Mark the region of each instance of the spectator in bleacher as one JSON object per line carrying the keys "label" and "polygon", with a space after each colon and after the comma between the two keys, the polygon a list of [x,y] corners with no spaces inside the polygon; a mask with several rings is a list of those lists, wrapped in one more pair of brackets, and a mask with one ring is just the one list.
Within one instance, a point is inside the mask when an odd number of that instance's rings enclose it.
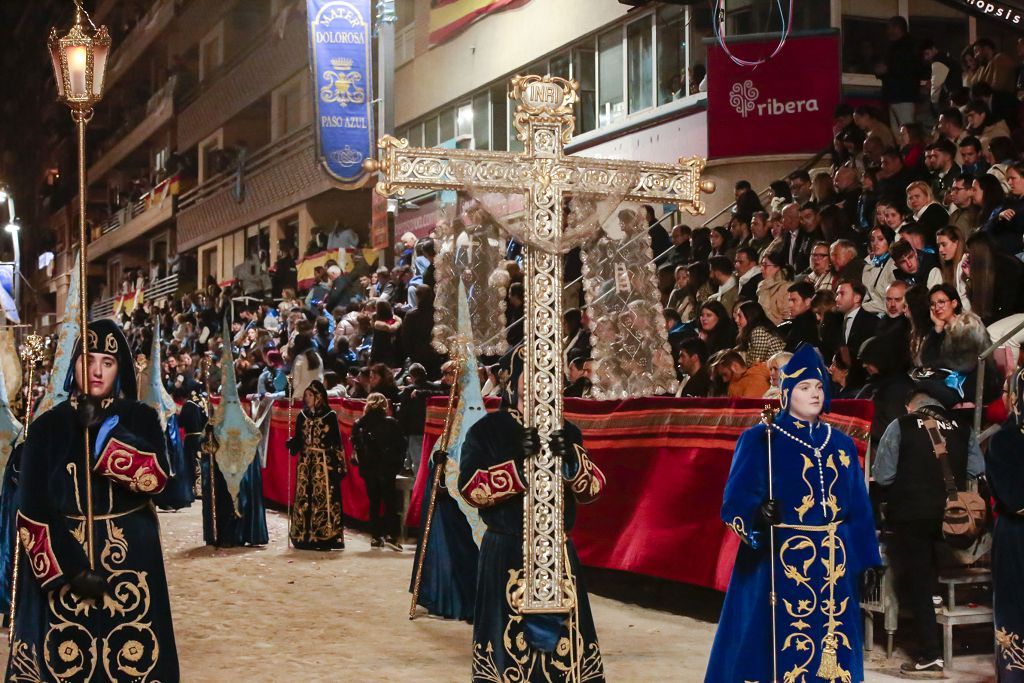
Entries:
{"label": "spectator in bleacher", "polygon": [[709,356],[725,349],[730,349],[735,345],[736,337],[736,328],[730,314],[719,301],[709,300],[700,307],[698,315],[698,336],[706,343]]}
{"label": "spectator in bleacher", "polygon": [[886,292],[889,286],[895,279],[895,271],[896,267],[889,250],[895,238],[894,232],[886,226],[878,226],[871,229],[868,236],[868,255],[864,258],[861,279],[865,287],[866,293],[862,305],[865,310],[875,315],[881,315],[886,311],[885,300]]}
{"label": "spectator in bleacher", "polygon": [[893,148],[882,153],[882,164],[878,174],[878,189],[880,196],[896,201],[904,201],[907,186],[919,178],[920,174],[905,165],[899,151]]}
{"label": "spectator in bleacher", "polygon": [[823,321],[821,351],[825,357],[831,358],[844,346],[849,348],[851,360],[857,362],[859,350],[863,342],[874,335],[879,321],[878,317],[863,309],[862,304],[866,291],[862,282],[858,280],[841,280],[836,291],[836,310]]}
{"label": "spectator in bleacher", "polygon": [[948,226],[939,230],[937,234],[937,252],[939,259],[939,267],[930,273],[927,285],[931,287],[942,282],[955,286],[966,312],[972,309],[968,297],[968,287],[964,273],[965,267],[966,247],[965,238],[958,228]]}
{"label": "spectator in bleacher", "polygon": [[890,249],[891,255],[896,267],[894,274],[895,279],[904,281],[910,286],[927,283],[930,273],[937,265],[937,260],[934,255],[915,249],[908,240],[902,239],[893,243]]}
{"label": "spectator in bleacher", "polygon": [[956,163],[957,148],[951,141],[940,139],[925,147],[925,165],[931,176],[930,180],[933,193],[937,200],[944,204],[948,204],[947,197],[954,181],[961,174],[961,169]]}
{"label": "spectator in bleacher", "polygon": [[849,239],[837,239],[831,245],[829,251],[829,257],[832,269],[836,274],[836,283],[843,280],[861,280],[864,263],[859,257],[859,251],[856,243]]}
{"label": "spectator in bleacher", "polygon": [[980,68],[975,82],[986,83],[992,90],[992,108],[994,116],[1016,124],[1016,87],[1018,65],[1009,55],[996,51],[994,42],[990,38],[982,37],[973,44],[974,54]]}
{"label": "spectator in bleacher", "polygon": [[710,394],[710,372],[707,365],[708,357],[707,344],[697,336],[681,341],[678,356],[679,367],[683,374],[676,396],[705,397]]}
{"label": "spectator in bleacher", "polygon": [[897,347],[909,345],[910,322],[907,314],[906,293],[908,289],[907,283],[899,280],[893,280],[885,290],[884,301],[884,314],[881,318],[876,332],[876,336],[894,335],[896,339],[906,339],[908,343],[904,344],[894,342]]}
{"label": "spectator in bleacher", "polygon": [[811,283],[816,290],[823,289],[833,289],[835,275],[829,259],[829,242],[822,240],[818,240],[813,243],[809,257],[810,261],[810,268],[798,277]]}
{"label": "spectator in bleacher", "polygon": [[669,296],[666,306],[676,311],[683,322],[689,322],[695,314],[697,305],[695,297],[689,286],[690,274],[689,269],[685,266],[680,265],[675,268],[674,275],[675,279],[674,287]]}
{"label": "spectator in bleacher", "polygon": [[781,371],[787,362],[792,358],[793,354],[786,351],[780,351],[770,357],[766,363],[770,379],[770,387],[765,393],[763,397],[767,399],[781,399]]}
{"label": "spectator in bleacher", "polygon": [[811,307],[815,292],[813,285],[806,281],[792,283],[787,289],[788,307],[788,315],[787,322],[779,328],[786,340],[785,351],[794,352],[803,342],[820,348],[821,343],[818,322]]}
{"label": "spectator in bleacher", "polygon": [[653,207],[649,205],[644,205],[643,208],[648,229],[648,235],[650,239],[652,257],[655,261],[656,265],[661,265],[667,257],[666,253],[672,245],[669,235],[663,224],[658,222]]}
{"label": "spectator in bleacher", "polygon": [[948,102],[953,91],[963,86],[963,75],[959,61],[955,59],[947,52],[940,49],[932,39],[925,39],[922,43],[922,57],[930,72],[929,86],[929,100],[933,110],[938,110],[939,107]]}
{"label": "spectator in bleacher", "polygon": [[800,254],[801,243],[806,239],[801,229],[800,208],[795,202],[785,205],[781,210],[781,226],[782,230],[781,241],[782,254],[786,264],[793,268],[794,272],[800,272],[806,269],[808,263],[801,263]]}
{"label": "spectator in bleacher", "polygon": [[711,229],[710,236],[711,251],[708,256],[709,259],[718,256],[723,256],[727,258],[731,261],[734,254],[731,234],[727,228],[719,226]]}
{"label": "spectator in bleacher", "polygon": [[754,249],[758,255],[758,261],[763,256],[771,243],[773,238],[770,232],[769,221],[769,214],[763,211],[753,213],[751,220],[750,227],[751,237],[748,246]]}
{"label": "spectator in bleacher", "polygon": [[671,234],[672,249],[669,251],[665,262],[673,266],[684,266],[691,262],[692,256],[690,241],[691,233],[691,229],[685,225],[678,225],[673,227]]}
{"label": "spectator in bleacher", "polygon": [[964,264],[964,278],[970,283],[968,287],[972,311],[977,314],[987,326],[1014,313],[1024,312],[1024,264],[1018,259],[1000,252],[992,239],[987,233],[979,232],[967,239],[966,244],[967,253]]}
{"label": "spectator in bleacher", "polygon": [[745,215],[735,214],[730,218],[728,229],[731,237],[731,246],[736,251],[745,246],[747,246],[751,238],[751,232],[749,223],[752,218]]}
{"label": "spectator in bleacher", "polygon": [[757,286],[757,300],[770,320],[777,325],[783,322],[788,316],[788,288],[790,284],[783,269],[784,263],[782,258],[778,251],[769,251],[761,257],[760,268],[764,279]]}
{"label": "spectator in bleacher", "polygon": [[768,358],[784,349],[785,342],[774,323],[769,319],[760,305],[752,301],[746,301],[736,307],[733,317],[738,330],[736,349],[744,354],[745,362],[750,366],[765,362]]}
{"label": "spectator in bleacher", "polygon": [[323,381],[324,368],[321,356],[316,352],[310,335],[303,333],[295,336],[289,347],[289,355],[291,363],[291,397],[302,397],[306,390],[314,380]]}
{"label": "spectator in bleacher", "polygon": [[908,185],[906,192],[907,205],[912,213],[913,221],[922,229],[927,245],[934,248],[936,230],[949,224],[949,213],[936,200],[931,187],[926,181],[914,181]]}
{"label": "spectator in bleacher", "polygon": [[973,189],[974,175],[962,171],[953,181],[949,194],[951,211],[948,225],[958,228],[967,237],[973,234],[980,226],[980,208],[974,201],[974,194]]}
{"label": "spectator in bleacher", "polygon": [[895,130],[900,126],[914,121],[916,107],[920,97],[920,83],[928,77],[918,49],[908,32],[907,19],[901,16],[893,16],[886,22],[886,33],[888,44],[883,62],[876,67],[875,74],[882,82],[882,98],[889,107],[890,127]]}
{"label": "spectator in bleacher", "polygon": [[798,170],[791,173],[787,177],[790,190],[790,194],[793,202],[800,206],[812,200],[812,191],[811,180],[809,174],[806,170]]}
{"label": "spectator in bleacher", "polygon": [[861,105],[854,110],[854,124],[866,134],[865,145],[873,138],[881,144],[882,149],[893,148],[896,144],[895,136],[888,123],[883,122],[873,108],[867,105]]}
{"label": "spectator in bleacher", "polygon": [[399,337],[402,321],[394,315],[391,304],[386,299],[378,299],[375,306],[375,313],[372,326],[373,332],[369,359],[370,363],[382,363],[394,369],[402,366],[403,359]]}
{"label": "spectator in bleacher", "polygon": [[739,248],[734,259],[734,265],[737,278],[737,283],[739,290],[738,301],[757,301],[757,288],[764,278],[758,263],[758,256],[756,251],[748,246]]}
{"label": "spectator in bleacher", "polygon": [[908,168],[918,172],[924,170],[924,155],[926,143],[923,127],[917,122],[902,123],[899,129],[900,149],[904,164]]}
{"label": "spectator in bleacher", "polygon": [[[1007,168],[1006,177],[1009,190],[1001,204],[995,208],[979,230],[990,235],[996,247],[1004,254],[1014,256],[1024,251],[1024,163],[1018,161]],[[976,182],[983,180],[979,178]]]}
{"label": "spectator in bleacher", "polygon": [[973,137],[978,139],[982,148],[986,148],[992,139],[998,137],[1010,137],[1011,133],[1005,121],[994,117],[988,105],[983,100],[972,99],[964,109],[964,113],[967,125],[967,132]]}
{"label": "spectator in bleacher", "polygon": [[718,302],[723,306],[727,313],[731,313],[739,297],[739,289],[736,278],[733,274],[733,261],[725,256],[712,256],[709,260],[710,280],[716,287],[715,293],[710,296],[707,300]]}
{"label": "spectator in bleacher", "polygon": [[958,146],[961,162],[962,170],[966,173],[970,173],[976,177],[984,173],[988,170],[988,163],[985,161],[981,142],[978,138],[969,135],[960,142]]}
{"label": "spectator in bleacher", "polygon": [[761,398],[770,387],[769,377],[766,365],[762,362],[750,367],[746,365],[741,354],[731,350],[725,352],[713,365],[713,372],[717,380],[723,384],[727,385],[727,396],[734,398]]}

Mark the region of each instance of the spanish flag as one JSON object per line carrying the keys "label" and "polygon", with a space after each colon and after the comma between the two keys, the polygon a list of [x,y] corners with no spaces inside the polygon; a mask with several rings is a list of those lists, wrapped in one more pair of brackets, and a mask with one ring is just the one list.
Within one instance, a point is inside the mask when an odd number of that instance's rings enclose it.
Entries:
{"label": "spanish flag", "polygon": [[429,23],[431,48],[449,40],[467,27],[491,13],[524,5],[530,0],[431,0],[431,6]]}

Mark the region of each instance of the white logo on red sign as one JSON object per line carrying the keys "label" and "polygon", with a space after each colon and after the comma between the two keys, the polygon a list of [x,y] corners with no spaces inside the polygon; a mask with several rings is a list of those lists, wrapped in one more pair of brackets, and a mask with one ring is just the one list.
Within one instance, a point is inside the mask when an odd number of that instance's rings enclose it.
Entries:
{"label": "white logo on red sign", "polygon": [[759,96],[759,92],[750,79],[745,81],[734,83],[730,92],[730,105],[740,114],[745,118],[748,114],[754,110],[756,101]]}

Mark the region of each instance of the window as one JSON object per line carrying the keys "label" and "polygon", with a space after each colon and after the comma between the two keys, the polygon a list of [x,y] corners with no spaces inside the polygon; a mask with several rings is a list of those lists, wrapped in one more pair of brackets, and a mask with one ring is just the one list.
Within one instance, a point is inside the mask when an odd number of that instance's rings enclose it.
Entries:
{"label": "window", "polygon": [[277,89],[273,95],[271,111],[272,127],[272,139],[275,140],[285,136],[299,129],[308,122],[306,110],[307,99],[306,95],[309,91],[306,81],[305,71],[294,77],[284,85]]}
{"label": "window", "polygon": [[411,146],[419,147],[423,146],[423,124],[414,124],[407,132],[406,136]]}
{"label": "window", "polygon": [[884,59],[886,44],[885,19],[849,16],[842,17],[842,68],[844,73],[867,74],[874,74],[876,65]]}
{"label": "window", "polygon": [[556,56],[551,59],[548,64],[548,73],[553,76],[569,79],[571,75],[570,60],[570,53],[567,52]]}
{"label": "window", "polygon": [[456,126],[455,137],[460,138],[473,136],[474,130],[473,126],[474,118],[473,107],[471,103],[458,106],[456,116]]}
{"label": "window", "polygon": [[626,112],[624,97],[624,69],[622,32],[620,27],[599,36],[598,42],[599,106],[599,126],[608,125],[622,118]]}
{"label": "window", "polygon": [[688,34],[689,55],[688,62],[688,92],[692,95],[699,92],[699,87],[706,75],[708,45],[704,43],[704,39],[713,36],[711,12],[710,7],[693,5],[689,7]]}
{"label": "window", "polygon": [[219,130],[198,144],[199,158],[198,183],[201,184],[218,172],[217,165],[217,158],[219,150],[223,148],[223,131]]}
{"label": "window", "polygon": [[204,283],[208,277],[212,277],[215,281],[219,282],[220,270],[218,247],[215,245],[200,252],[200,261],[201,269],[200,278]]}
{"label": "window", "polygon": [[507,151],[508,147],[507,133],[508,129],[508,98],[506,89],[498,86],[490,89],[492,133],[492,149],[496,151]]}
{"label": "window", "polygon": [[455,138],[455,109],[449,109],[439,114],[439,142],[446,142]]}
{"label": "window", "polygon": [[595,53],[592,44],[588,47],[575,48],[572,53],[573,65],[573,78],[579,82],[580,89],[579,93],[580,101],[576,108],[576,134],[588,132],[595,129],[597,125],[597,90],[595,60]]}
{"label": "window", "polygon": [[485,91],[475,96],[472,103],[472,126],[475,149],[491,149],[490,123],[490,100],[488,91]]}
{"label": "window", "polygon": [[434,117],[425,121],[424,129],[423,143],[425,147],[433,147],[438,145],[438,117]]}
{"label": "window", "polygon": [[653,106],[653,74],[652,51],[653,35],[651,25],[651,16],[629,24],[626,28],[628,64],[627,76],[629,113],[634,113]]}
{"label": "window", "polygon": [[199,50],[200,54],[199,67],[199,81],[203,82],[212,76],[223,63],[224,59],[224,30],[222,22],[216,26],[200,43]]}
{"label": "window", "polygon": [[[788,11],[788,3],[780,3],[775,0],[726,0],[726,24],[728,35],[745,35],[778,32],[783,23],[779,11]],[[804,31],[830,27],[830,0],[800,0],[794,3],[791,31]]]}
{"label": "window", "polygon": [[658,93],[657,104],[661,105],[686,95],[686,12],[683,6],[665,6],[658,9],[657,18],[657,51]]}

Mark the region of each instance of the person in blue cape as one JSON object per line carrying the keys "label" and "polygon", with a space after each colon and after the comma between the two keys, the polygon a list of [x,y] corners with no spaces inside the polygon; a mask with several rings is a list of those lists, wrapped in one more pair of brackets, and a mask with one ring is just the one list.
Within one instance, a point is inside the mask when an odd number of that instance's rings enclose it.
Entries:
{"label": "person in blue cape", "polygon": [[993,568],[993,593],[997,680],[1001,683],[1024,683],[1024,583],[1021,579],[1024,575],[1024,368],[1012,377],[1010,390],[1007,396],[1010,414],[1007,420],[992,438],[986,456],[986,473],[989,486],[995,500],[998,513],[993,536],[992,564]]}
{"label": "person in blue cape", "polygon": [[[5,680],[92,683],[119,681],[175,683],[180,677],[166,580],[153,498],[167,485],[169,465],[163,431],[156,411],[137,400],[135,371],[127,341],[114,321],[106,319],[92,322],[87,330],[88,372],[83,379],[80,360],[73,357],[66,387],[76,386],[70,397],[36,418],[24,443],[20,479],[21,500],[16,523],[22,550],[17,587],[17,607]],[[86,519],[91,492],[94,543],[90,557]],[[85,438],[89,439],[90,464],[85,461]]]}
{"label": "person in blue cape", "polygon": [[[781,409],[770,425],[762,423],[747,429],[738,440],[724,494],[721,517],[741,540],[705,678],[706,683],[736,683],[742,681],[820,680],[858,683],[864,680],[859,588],[865,572],[873,579],[881,562],[871,506],[854,440],[819,418],[829,409],[828,374],[818,351],[803,344],[781,371]],[[777,601],[773,611],[771,598],[773,571]]]}
{"label": "person in blue cape", "polygon": [[[425,525],[430,501],[430,495],[437,468],[443,468],[437,492],[429,536],[427,540],[419,592],[415,592],[416,575],[421,555],[424,551],[425,526],[421,530],[420,540],[417,544],[410,589],[417,597],[417,604],[425,608],[429,614],[449,619],[456,619],[472,623],[474,609],[479,553],[467,515],[459,506],[458,492],[449,489],[449,482],[457,481],[457,470],[454,478],[447,476],[452,469],[458,470],[462,434],[471,421],[484,413],[474,357],[473,361],[449,361],[453,363],[463,362],[466,366],[457,388],[457,411],[449,417],[455,424],[446,426],[452,433],[447,452],[439,442],[430,460],[426,487],[421,504],[421,525]],[[475,382],[476,393],[471,392],[474,387],[469,382]]]}
{"label": "person in blue cape", "polygon": [[[509,379],[503,399],[503,410],[484,416],[470,429],[462,446],[459,481],[460,493],[467,502],[479,509],[486,528],[480,549],[473,627],[472,682],[507,681],[555,683],[573,681],[602,682],[606,679],[586,589],[580,577],[580,564],[571,540],[566,539],[567,571],[575,584],[576,604],[570,614],[521,615],[514,605],[515,580],[523,578],[523,494],[526,490],[526,460],[540,452],[540,440],[536,430],[524,428],[520,417],[522,392],[523,348],[512,352]],[[599,497],[605,485],[604,475],[589,459],[579,428],[567,422],[552,434],[548,447],[561,461],[566,494],[564,500],[564,527],[567,535],[573,528],[577,503],[591,503]]]}

